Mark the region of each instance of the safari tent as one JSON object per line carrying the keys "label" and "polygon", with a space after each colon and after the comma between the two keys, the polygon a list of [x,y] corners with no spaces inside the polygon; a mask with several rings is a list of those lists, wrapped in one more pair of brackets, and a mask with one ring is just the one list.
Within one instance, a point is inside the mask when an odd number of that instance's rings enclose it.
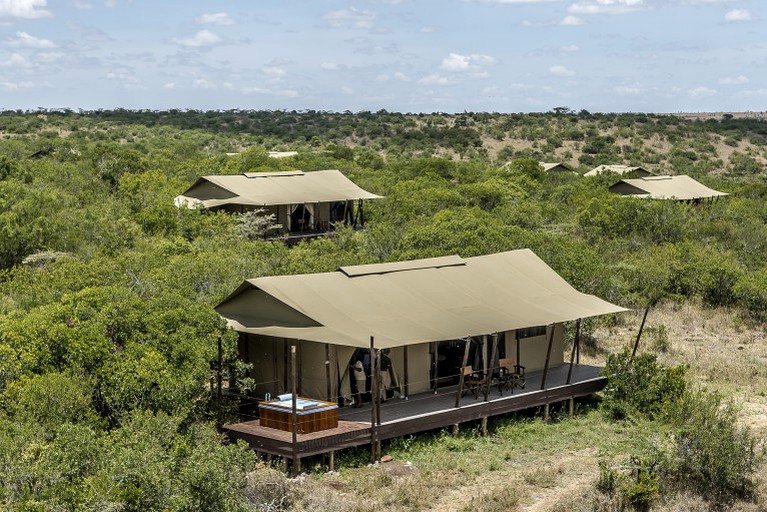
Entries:
{"label": "safari tent", "polygon": [[584,174],[585,177],[591,177],[600,175],[605,173],[609,173],[621,175],[628,175],[640,177],[651,176],[651,172],[639,166],[615,165],[600,165]]}
{"label": "safari tent", "polygon": [[610,191],[623,195],[644,198],[695,202],[705,199],[711,199],[727,195],[729,194],[714,190],[686,175],[676,176],[656,176],[622,180],[610,187]]}
{"label": "safari tent", "polygon": [[362,201],[368,199],[377,199],[381,197],[360,188],[336,169],[310,172],[297,171],[277,172],[251,172],[234,175],[215,175],[203,176],[174,200],[178,207],[201,208],[243,213],[250,210],[264,209],[267,214],[273,214],[285,233],[326,232],[334,222],[343,222],[355,226],[364,224]]}
{"label": "safari tent", "polygon": [[489,338],[493,337],[497,358],[513,358],[529,372],[564,364],[564,322],[623,311],[623,308],[574,289],[530,250],[524,249],[477,257],[450,256],[400,262],[342,267],[334,272],[248,279],[215,309],[239,335],[239,357],[252,364],[256,396],[277,395],[289,389],[289,344],[297,343],[298,395],[348,404],[349,367],[358,352],[387,348],[403,394],[411,395],[456,385],[469,342],[472,347],[469,363],[486,368],[493,355]]}

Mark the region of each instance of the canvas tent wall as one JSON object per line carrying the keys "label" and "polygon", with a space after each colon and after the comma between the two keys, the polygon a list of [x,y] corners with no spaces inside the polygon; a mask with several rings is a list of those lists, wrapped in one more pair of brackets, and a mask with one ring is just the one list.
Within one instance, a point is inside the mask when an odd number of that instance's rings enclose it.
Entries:
{"label": "canvas tent wall", "polygon": [[575,173],[575,171],[567,164],[560,162],[539,162],[539,165],[543,168],[544,172],[564,172]]}
{"label": "canvas tent wall", "polygon": [[610,187],[610,191],[623,195],[654,199],[662,199],[684,201],[694,201],[702,199],[720,197],[729,194],[714,190],[686,175],[676,176],[656,176],[633,179],[624,179]]}
{"label": "canvas tent wall", "polygon": [[[335,348],[337,373],[345,372],[349,350],[368,348],[371,335],[377,349],[392,349],[392,360],[403,358],[407,346],[409,381],[428,387],[430,344],[473,337],[503,333],[506,353],[515,354],[517,331],[625,310],[594,296],[578,292],[531,251],[524,249],[470,258],[452,256],[401,262],[342,267],[338,271],[317,274],[265,277],[247,280],[215,308],[229,326],[243,334],[241,348],[253,364],[279,365],[279,353],[286,340],[300,340],[302,346],[312,343]],[[325,349],[311,348],[305,350],[299,369],[307,373],[306,382],[312,381],[316,367],[325,367]],[[536,339],[521,339],[520,347],[532,370],[543,365],[534,354],[546,349],[546,336],[539,334]],[[557,353],[561,354],[563,336],[559,325],[556,332]],[[280,381],[263,373],[263,382]],[[331,377],[331,386],[337,386],[336,377]],[[397,369],[404,374],[404,365]]]}

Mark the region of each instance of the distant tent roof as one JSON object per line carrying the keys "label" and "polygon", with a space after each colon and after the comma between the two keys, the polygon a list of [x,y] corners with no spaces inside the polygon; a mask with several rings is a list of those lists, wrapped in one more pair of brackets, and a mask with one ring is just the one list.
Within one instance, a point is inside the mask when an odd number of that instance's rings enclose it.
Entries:
{"label": "distant tent roof", "polygon": [[297,155],[299,153],[296,151],[269,151],[268,154],[269,157],[278,159],[283,158],[285,158]]}
{"label": "distant tent roof", "polygon": [[649,176],[653,174],[640,166],[612,165],[600,165],[583,175],[587,177],[597,176],[603,173],[613,173],[621,175],[631,173],[635,173],[640,176]]}
{"label": "distant tent roof", "polygon": [[258,172],[235,175],[212,175],[201,177],[181,195],[174,198],[177,206],[195,207],[200,205],[209,208],[228,204],[261,206],[329,202],[362,199],[374,199],[382,197],[361,189],[336,169],[311,172],[294,171],[280,172]]}
{"label": "distant tent roof", "polygon": [[257,278],[246,281],[215,309],[237,331],[276,337],[323,342],[340,345],[362,347],[368,346],[370,336],[374,336],[376,347],[383,348],[453,339],[560,322],[624,311],[621,307],[574,289],[530,250],[525,249],[471,258],[453,256],[392,263],[342,267],[337,272]]}
{"label": "distant tent roof", "polygon": [[564,163],[558,162],[551,163],[547,162],[539,162],[539,165],[542,166],[545,172],[555,171],[560,172],[564,171],[575,172],[569,165]]}
{"label": "distant tent roof", "polygon": [[624,179],[609,187],[611,191],[625,195],[657,199],[691,200],[724,196],[729,194],[711,189],[690,177],[686,175],[676,176],[654,176],[632,179]]}

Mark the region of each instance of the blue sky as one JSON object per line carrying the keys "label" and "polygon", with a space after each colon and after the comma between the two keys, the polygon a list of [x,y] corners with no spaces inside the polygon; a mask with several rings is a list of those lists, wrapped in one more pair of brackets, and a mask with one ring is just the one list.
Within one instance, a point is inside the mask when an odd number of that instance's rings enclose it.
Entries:
{"label": "blue sky", "polygon": [[259,0],[243,1],[153,0],[0,0],[0,109],[70,108],[75,109],[122,108],[139,109],[309,109],[339,111],[459,112],[466,111],[515,112],[546,111],[558,106],[605,112],[767,111],[767,2],[760,0]]}

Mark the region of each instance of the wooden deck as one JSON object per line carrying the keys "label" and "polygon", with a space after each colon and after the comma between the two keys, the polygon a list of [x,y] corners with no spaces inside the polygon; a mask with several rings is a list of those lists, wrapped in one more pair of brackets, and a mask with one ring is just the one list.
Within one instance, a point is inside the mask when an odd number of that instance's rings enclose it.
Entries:
{"label": "wooden deck", "polygon": [[[436,394],[432,392],[410,396],[407,400],[394,398],[380,404],[381,418],[376,437],[382,440],[495,416],[596,393],[604,388],[608,378],[599,375],[601,368],[587,365],[574,366],[571,383],[565,384],[569,366],[565,364],[548,370],[546,389],[541,390],[542,371],[528,373],[525,389],[514,388],[513,393],[506,389],[501,397],[497,387],[491,387],[486,402],[482,393],[475,399],[470,393],[461,398],[459,407],[455,408],[456,386],[440,388]],[[300,458],[370,443],[372,438],[371,417],[371,404],[358,408],[346,407],[339,409],[339,424],[337,428],[297,436],[298,451]],[[259,426],[258,419],[240,423],[225,425],[224,430],[230,439],[243,439],[254,449],[269,454],[286,457],[292,457],[292,433]]]}

